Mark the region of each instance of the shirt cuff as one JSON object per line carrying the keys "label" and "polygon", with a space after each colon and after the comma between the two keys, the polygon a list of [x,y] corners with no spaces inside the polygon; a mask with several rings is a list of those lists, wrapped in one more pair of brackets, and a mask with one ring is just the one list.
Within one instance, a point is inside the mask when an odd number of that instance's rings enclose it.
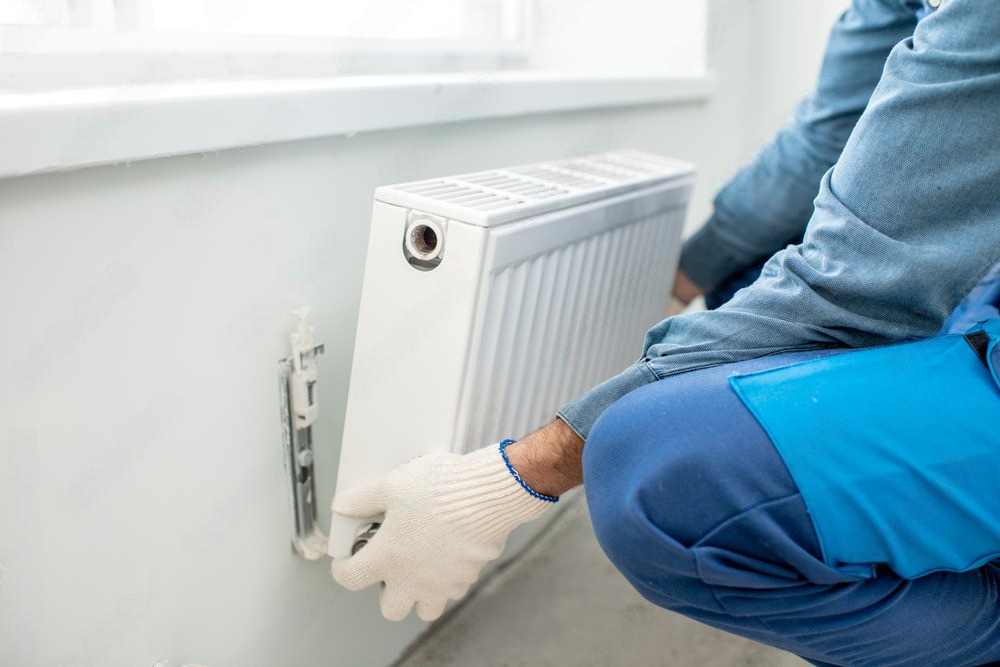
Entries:
{"label": "shirt cuff", "polygon": [[592,389],[571,402],[558,411],[558,416],[572,428],[585,441],[593,425],[602,414],[616,401],[623,396],[658,379],[644,359],[626,369],[618,375],[613,377]]}
{"label": "shirt cuff", "polygon": [[689,278],[706,293],[712,292],[728,278],[752,265],[759,257],[733,247],[722,237],[716,233],[712,218],[704,226],[684,243],[680,260],[680,267]]}

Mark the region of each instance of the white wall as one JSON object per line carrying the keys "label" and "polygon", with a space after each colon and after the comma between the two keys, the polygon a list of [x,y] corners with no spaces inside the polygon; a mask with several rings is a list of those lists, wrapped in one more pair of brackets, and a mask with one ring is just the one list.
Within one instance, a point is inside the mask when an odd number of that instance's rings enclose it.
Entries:
{"label": "white wall", "polygon": [[0,663],[7,665],[151,665],[158,661],[212,665],[379,665],[389,663],[424,626],[413,618],[398,625],[380,620],[373,591],[350,595],[331,584],[325,563],[306,563],[289,555],[287,499],[281,465],[275,362],[285,354],[292,309],[309,303],[326,352],[321,365],[322,419],[317,426],[320,497],[330,496],[351,356],[372,191],[379,184],[630,146],[696,161],[702,172],[692,219],[704,218],[711,193],[752,149],[745,141],[782,114],[770,108],[770,94],[807,87],[811,71],[784,72],[771,44],[794,33],[811,59],[820,45],[801,36],[826,32],[788,0],[715,0],[710,13],[711,63],[720,79],[712,104],[624,109],[439,126],[243,149],[0,181],[0,563]]}
{"label": "white wall", "polygon": [[753,66],[757,73],[753,79],[755,85],[747,100],[752,124],[744,140],[751,147],[765,142],[776,128],[791,119],[792,107],[801,97],[809,92],[819,70],[822,53],[830,27],[836,19],[850,4],[849,0],[826,0],[806,2],[799,0],[751,0],[756,38],[752,38],[750,48],[753,54]]}
{"label": "white wall", "polygon": [[619,72],[686,75],[702,75],[705,69],[705,43],[707,0],[671,0],[656,2],[645,0],[616,0],[596,2],[581,2],[577,0],[535,0],[532,7],[532,27],[530,59],[532,68],[592,72]]}

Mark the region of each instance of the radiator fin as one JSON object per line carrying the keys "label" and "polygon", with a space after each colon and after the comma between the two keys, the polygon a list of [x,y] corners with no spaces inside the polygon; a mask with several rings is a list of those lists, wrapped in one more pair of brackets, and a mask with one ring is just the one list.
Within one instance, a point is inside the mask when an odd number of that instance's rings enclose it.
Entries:
{"label": "radiator fin", "polygon": [[[662,213],[608,231],[515,264],[495,269],[490,284],[480,349],[472,355],[477,361],[467,381],[473,389],[465,433],[458,434],[457,441],[467,450],[508,437],[519,438],[550,420],[561,405],[635,361],[641,348],[642,334],[655,320],[644,321],[652,313],[665,313],[664,289],[655,289],[654,282],[667,283],[672,277],[636,268],[664,266],[655,253],[673,253],[672,242],[676,232],[662,221]],[[614,336],[615,331],[630,332],[623,336]]]}

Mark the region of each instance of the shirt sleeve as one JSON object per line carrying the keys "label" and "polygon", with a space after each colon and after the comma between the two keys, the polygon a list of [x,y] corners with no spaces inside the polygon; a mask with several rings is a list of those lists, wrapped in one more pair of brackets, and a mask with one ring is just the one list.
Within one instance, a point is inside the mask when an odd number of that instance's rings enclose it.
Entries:
{"label": "shirt sleeve", "polygon": [[701,229],[684,244],[680,266],[699,287],[710,292],[732,275],[764,260],[789,243],[800,239],[811,214],[822,175],[835,163],[880,78],[888,54],[895,45],[912,34],[917,22],[916,9],[899,0],[856,0],[832,28],[815,91],[797,106],[794,119],[716,196],[713,214]]}
{"label": "shirt sleeve", "polygon": [[699,368],[802,349],[873,346],[934,334],[954,307],[1000,259],[1000,131],[1000,3],[983,3],[976,0],[948,0],[919,24],[913,36],[892,49],[881,80],[836,165],[824,175],[803,242],[779,252],[768,261],[759,280],[717,311],[687,314],[662,321],[647,332],[641,361],[562,408],[559,415],[585,439],[595,421],[615,400],[646,383]]}

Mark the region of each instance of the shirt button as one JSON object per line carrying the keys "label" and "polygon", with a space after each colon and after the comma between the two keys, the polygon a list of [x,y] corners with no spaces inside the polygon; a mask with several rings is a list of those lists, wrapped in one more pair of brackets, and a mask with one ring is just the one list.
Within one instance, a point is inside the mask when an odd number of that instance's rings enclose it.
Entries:
{"label": "shirt button", "polygon": [[940,5],[942,0],[927,0],[928,5],[932,8],[937,9]]}

